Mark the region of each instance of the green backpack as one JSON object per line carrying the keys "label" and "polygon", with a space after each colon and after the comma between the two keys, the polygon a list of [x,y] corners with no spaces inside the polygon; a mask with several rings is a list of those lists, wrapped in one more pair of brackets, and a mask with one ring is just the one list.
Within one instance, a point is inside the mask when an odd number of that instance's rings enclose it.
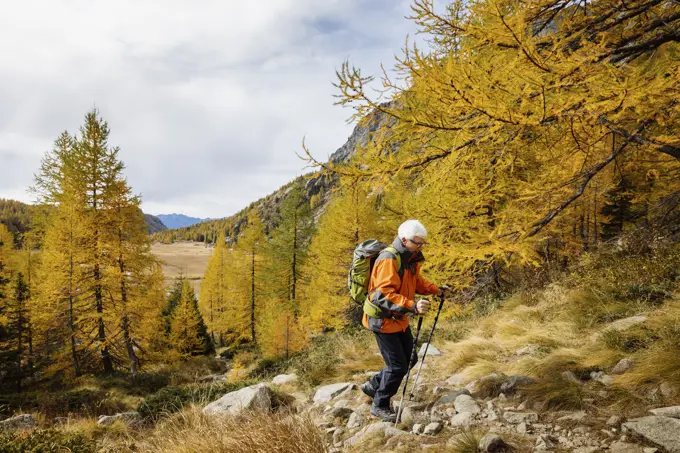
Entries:
{"label": "green backpack", "polygon": [[348,276],[348,286],[350,298],[354,303],[362,306],[365,313],[369,316],[376,318],[382,317],[380,308],[372,304],[368,298],[368,288],[373,267],[377,258],[382,251],[386,250],[392,253],[396,256],[398,269],[401,275],[401,259],[400,255],[394,247],[388,246],[384,243],[374,239],[370,239],[361,243],[355,248]]}

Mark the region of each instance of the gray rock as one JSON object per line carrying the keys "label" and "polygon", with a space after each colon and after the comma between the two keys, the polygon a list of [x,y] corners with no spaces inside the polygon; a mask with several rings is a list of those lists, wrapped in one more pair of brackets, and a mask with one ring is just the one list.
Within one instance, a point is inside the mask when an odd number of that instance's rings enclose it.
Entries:
{"label": "gray rock", "polygon": [[339,418],[343,419],[348,418],[355,412],[351,409],[346,407],[335,407],[329,412],[329,416],[333,418]]}
{"label": "gray rock", "polygon": [[384,433],[385,437],[398,437],[410,435],[410,433],[406,431],[395,428],[391,426],[386,428]]}
{"label": "gray rock", "polygon": [[559,422],[565,422],[567,421],[580,422],[584,421],[587,417],[587,415],[585,411],[577,411],[579,412],[575,412],[562,416],[556,420]]}
{"label": "gray rock", "polygon": [[437,356],[441,355],[441,353],[434,345],[426,343],[422,344],[417,356],[422,358],[425,353],[425,349],[427,348],[427,356]]}
{"label": "gray rock", "polygon": [[478,448],[479,452],[496,452],[502,450],[506,448],[506,444],[499,435],[492,433],[488,433],[479,441]]}
{"label": "gray rock", "polygon": [[450,418],[450,425],[453,427],[469,427],[474,425],[478,423],[477,414],[471,413],[459,413]]}
{"label": "gray rock", "polygon": [[131,424],[136,422],[140,420],[140,413],[133,411],[131,412],[119,413],[112,416],[103,415],[98,418],[97,425],[100,426],[110,426],[118,420]]}
{"label": "gray rock", "polygon": [[10,430],[27,429],[35,427],[37,423],[33,415],[31,414],[22,414],[7,419],[0,422],[0,430]]}
{"label": "gray rock", "polygon": [[630,370],[631,369],[633,365],[633,361],[632,360],[628,358],[624,358],[617,363],[615,367],[611,370],[611,374],[620,375],[618,374],[623,374]]}
{"label": "gray rock", "polygon": [[645,447],[647,448],[643,448],[643,452],[646,453],[658,453],[658,449],[653,447]]}
{"label": "gray rock", "polygon": [[594,380],[606,386],[610,386],[614,381],[612,377],[600,371],[601,372],[591,372],[590,377]]}
{"label": "gray rock", "polygon": [[423,433],[426,435],[435,435],[439,433],[443,428],[443,424],[438,422],[435,422],[428,424],[424,429]]}
{"label": "gray rock", "polygon": [[606,424],[609,426],[617,427],[621,425],[625,420],[626,419],[622,416],[618,415],[613,415],[607,420]]}
{"label": "gray rock", "polygon": [[518,389],[520,387],[534,383],[534,379],[527,376],[519,375],[512,375],[503,381],[500,387],[500,392],[501,392],[507,395],[515,393]]}
{"label": "gray rock", "polygon": [[258,384],[226,394],[219,399],[207,405],[203,409],[203,414],[226,414],[237,415],[246,409],[251,410],[261,410],[266,411],[271,409],[272,401],[272,394],[268,387],[264,384]]}
{"label": "gray rock", "polygon": [[423,433],[424,429],[424,425],[419,423],[417,423],[413,425],[412,429],[412,433],[418,435]]}
{"label": "gray rock", "polygon": [[454,406],[456,410],[459,414],[477,414],[481,413],[481,409],[477,402],[469,395],[465,394],[457,396],[454,402]]}
{"label": "gray rock", "polygon": [[640,445],[620,441],[612,442],[609,447],[611,453],[643,453],[643,447],[639,446]]}
{"label": "gray rock", "polygon": [[222,374],[210,374],[212,375],[203,376],[197,379],[197,382],[203,383],[210,382],[222,382],[226,381],[226,375]]}
{"label": "gray rock", "polygon": [[348,439],[343,442],[344,447],[349,447],[357,444],[361,442],[375,433],[380,433],[384,435],[386,429],[392,427],[393,424],[388,422],[381,422],[377,423],[371,424],[362,429],[354,435]]}
{"label": "gray rock", "polygon": [[650,416],[632,420],[622,425],[628,429],[642,436],[650,441],[663,447],[670,453],[680,453],[680,420],[674,418],[659,416]]}
{"label": "gray rock", "polygon": [[290,374],[284,374],[278,375],[272,379],[272,384],[277,385],[282,385],[290,383],[295,382],[298,380],[298,376],[294,373]]}
{"label": "gray rock", "polygon": [[673,418],[680,418],[680,406],[671,406],[667,407],[652,409],[648,411],[655,415],[659,416],[663,416]]}
{"label": "gray rock", "polygon": [[556,444],[552,437],[548,435],[539,435],[536,440],[535,448],[541,450],[550,450],[556,447]]}
{"label": "gray rock", "polygon": [[521,412],[506,411],[503,415],[503,419],[509,423],[514,424],[519,424],[524,422],[527,423],[538,422],[538,414],[533,412],[519,413]]}
{"label": "gray rock", "polygon": [[448,392],[443,395],[434,403],[433,407],[437,407],[446,405],[453,404],[458,396],[463,395],[470,395],[470,392],[466,389],[462,389],[452,392]]}
{"label": "gray rock", "polygon": [[355,385],[352,383],[338,383],[324,386],[318,389],[315,393],[312,401],[316,404],[320,404],[327,403],[339,396],[347,394],[355,388]]}
{"label": "gray rock", "polygon": [[527,434],[529,430],[528,431],[528,426],[526,422],[523,422],[519,424],[516,429],[519,434]]}
{"label": "gray rock", "polygon": [[347,428],[349,429],[353,429],[358,428],[364,425],[365,421],[364,417],[360,414],[356,412],[352,412],[350,416],[347,424]]}

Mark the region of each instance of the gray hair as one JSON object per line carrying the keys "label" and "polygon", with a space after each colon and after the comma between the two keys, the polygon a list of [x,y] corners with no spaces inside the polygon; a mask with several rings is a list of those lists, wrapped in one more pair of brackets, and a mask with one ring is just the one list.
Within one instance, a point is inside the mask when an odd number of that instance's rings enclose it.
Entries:
{"label": "gray hair", "polygon": [[427,237],[427,231],[423,224],[417,220],[412,219],[406,221],[399,226],[398,230],[398,234],[399,238],[412,239],[417,236],[423,238],[423,239]]}

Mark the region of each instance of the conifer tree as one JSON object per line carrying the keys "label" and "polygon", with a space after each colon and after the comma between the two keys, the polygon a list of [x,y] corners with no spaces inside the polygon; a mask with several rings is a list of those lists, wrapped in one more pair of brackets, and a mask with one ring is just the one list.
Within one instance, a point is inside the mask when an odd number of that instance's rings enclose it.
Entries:
{"label": "conifer tree", "polygon": [[172,312],[170,323],[169,342],[172,348],[182,356],[199,355],[209,353],[212,349],[208,332],[198,307],[198,301],[195,295],[193,288],[187,279],[182,282],[180,298],[177,305]]}
{"label": "conifer tree", "polygon": [[268,243],[265,233],[265,228],[258,214],[253,209],[248,216],[248,225],[236,245],[236,251],[240,253],[242,264],[239,268],[242,275],[239,276],[239,285],[242,289],[240,292],[242,296],[241,300],[245,301],[245,306],[242,312],[241,317],[245,314],[248,330],[249,338],[252,343],[256,343],[257,338],[256,333],[258,306],[258,300],[262,292],[260,286],[264,284],[261,273],[262,263],[261,253]]}
{"label": "conifer tree", "polygon": [[[214,247],[201,283],[200,300],[200,306],[202,311],[205,315],[206,324],[215,342],[215,333],[219,334],[224,329],[229,327],[224,325],[223,313],[226,311],[227,289],[227,249],[225,236],[222,232],[218,237],[217,241]],[[232,268],[231,263],[228,268]]]}
{"label": "conifer tree", "polygon": [[362,310],[349,300],[347,288],[347,273],[353,257],[353,250],[360,242],[372,238],[376,238],[390,244],[394,234],[394,229],[383,221],[376,208],[375,196],[369,196],[368,189],[359,184],[347,181],[335,195],[318,222],[318,226],[308,249],[308,261],[304,264],[300,298],[301,312],[301,322],[306,329],[312,332],[318,332],[328,329],[336,329],[342,327],[349,317],[356,321]]}

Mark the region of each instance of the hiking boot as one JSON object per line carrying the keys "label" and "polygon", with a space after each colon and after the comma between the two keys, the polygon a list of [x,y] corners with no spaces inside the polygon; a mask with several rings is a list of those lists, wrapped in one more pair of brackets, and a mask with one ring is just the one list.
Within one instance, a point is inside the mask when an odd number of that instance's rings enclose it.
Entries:
{"label": "hiking boot", "polygon": [[396,422],[396,413],[389,408],[387,408],[372,406],[370,410],[371,415],[379,418],[386,422]]}
{"label": "hiking boot", "polygon": [[376,388],[375,390],[370,383],[370,381],[366,381],[361,387],[361,391],[368,396],[372,398],[374,398],[376,392]]}

